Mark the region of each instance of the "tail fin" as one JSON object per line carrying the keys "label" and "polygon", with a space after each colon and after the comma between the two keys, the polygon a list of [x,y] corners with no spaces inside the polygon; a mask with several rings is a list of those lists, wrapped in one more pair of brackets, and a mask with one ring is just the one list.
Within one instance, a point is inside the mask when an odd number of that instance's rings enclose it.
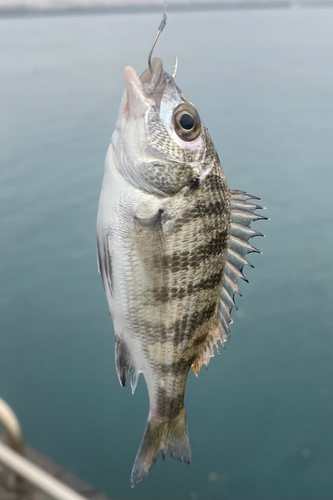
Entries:
{"label": "tail fin", "polygon": [[170,453],[172,457],[190,464],[191,458],[191,452],[188,433],[185,408],[183,407],[177,417],[173,419],[167,419],[162,417],[158,417],[148,420],[144,436],[135,460],[131,476],[131,486],[133,487],[144,478],[148,474],[155,463],[160,451],[164,459],[169,445],[170,447]]}

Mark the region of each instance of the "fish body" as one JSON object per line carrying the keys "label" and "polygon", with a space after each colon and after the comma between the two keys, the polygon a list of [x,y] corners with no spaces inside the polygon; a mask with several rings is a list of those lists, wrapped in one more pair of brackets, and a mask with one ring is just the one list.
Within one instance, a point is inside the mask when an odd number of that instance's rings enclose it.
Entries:
{"label": "fish body", "polygon": [[172,456],[190,464],[191,455],[184,404],[185,387],[190,367],[198,375],[203,362],[207,365],[219,341],[223,343],[229,340],[229,328],[238,278],[243,277],[242,270],[247,252],[258,251],[247,242],[249,238],[258,234],[249,227],[252,221],[263,217],[253,212],[258,206],[247,202],[252,197],[243,192],[230,190],[213,143],[193,104],[164,70],[161,59],[154,59],[151,70],[147,69],[139,79],[133,68],[125,68],[125,89],[115,130],[107,153],[97,226],[99,268],[114,325],[116,366],[120,383],[124,387],[129,380],[134,393],[139,374],[143,374],[148,388],[150,408],[146,430],[134,464],[131,481],[133,486],[148,474],[160,451],[164,457],[169,447]]}

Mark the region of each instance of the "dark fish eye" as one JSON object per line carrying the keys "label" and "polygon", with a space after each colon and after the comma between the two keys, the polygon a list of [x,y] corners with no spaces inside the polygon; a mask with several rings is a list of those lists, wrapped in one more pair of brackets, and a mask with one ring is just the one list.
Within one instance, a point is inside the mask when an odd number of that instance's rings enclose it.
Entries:
{"label": "dark fish eye", "polygon": [[194,123],[194,119],[190,114],[186,113],[185,113],[181,116],[180,121],[180,125],[186,130],[190,130],[194,127],[195,121]]}
{"label": "dark fish eye", "polygon": [[184,103],[177,106],[173,114],[173,123],[175,130],[177,134],[181,139],[189,142],[194,140],[200,135],[201,127],[201,123],[200,118],[195,108],[187,103]]}

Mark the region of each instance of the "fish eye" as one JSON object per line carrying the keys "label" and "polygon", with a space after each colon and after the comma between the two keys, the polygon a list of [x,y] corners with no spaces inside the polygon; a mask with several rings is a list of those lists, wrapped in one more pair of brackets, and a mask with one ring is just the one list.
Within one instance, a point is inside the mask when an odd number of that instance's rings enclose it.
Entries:
{"label": "fish eye", "polygon": [[181,139],[189,142],[195,140],[199,136],[201,129],[201,123],[200,118],[195,108],[188,104],[183,103],[177,106],[173,114],[173,122],[175,130],[177,134]]}
{"label": "fish eye", "polygon": [[194,119],[190,114],[186,113],[185,113],[181,116],[180,121],[180,125],[186,130],[190,130],[194,127],[195,121],[194,123]]}

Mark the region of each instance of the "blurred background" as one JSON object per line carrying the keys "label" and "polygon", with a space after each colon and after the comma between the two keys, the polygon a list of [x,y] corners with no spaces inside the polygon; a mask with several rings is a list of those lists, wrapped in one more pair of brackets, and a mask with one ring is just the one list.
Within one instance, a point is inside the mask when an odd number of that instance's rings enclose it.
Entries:
{"label": "blurred background", "polygon": [[148,414],[148,396],[142,377],[134,397],[128,388],[120,389],[115,369],[113,328],[100,278],[97,272],[95,224],[105,155],[114,126],[123,89],[123,68],[130,64],[142,73],[163,11],[163,1],[139,2],[62,0],[0,0],[0,394],[18,414],[28,443],[115,500],[333,499],[333,320],[332,316],[333,182],[333,3],[320,0],[233,0],[206,2],[168,0],[169,20],[154,54],[163,58],[165,69],[171,73],[176,53],[180,59],[176,82],[193,101],[212,136],[231,189],[243,189],[261,198],[270,221],[254,223],[267,237],[252,241],[264,254],[249,256],[256,269],[245,269],[251,285],[241,284],[244,297],[239,299],[227,351],[212,359],[208,371],[203,370],[197,380],[191,372],[185,396],[193,458],[191,466],[160,457],[149,476],[131,491],[129,477]]}

